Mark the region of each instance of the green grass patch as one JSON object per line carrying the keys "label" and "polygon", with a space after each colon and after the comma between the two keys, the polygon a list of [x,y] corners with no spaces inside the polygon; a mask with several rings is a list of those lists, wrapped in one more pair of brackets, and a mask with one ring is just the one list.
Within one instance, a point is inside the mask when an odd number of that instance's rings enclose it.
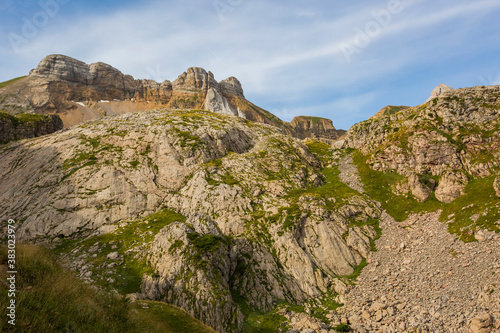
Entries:
{"label": "green grass patch", "polygon": [[332,147],[329,145],[325,143],[318,141],[312,140],[306,141],[306,145],[311,153],[315,153],[316,154],[320,157],[325,157],[331,154]]}
{"label": "green grass patch", "polygon": [[95,154],[93,153],[88,153],[80,152],[78,155],[73,158],[65,160],[63,163],[63,169],[66,170],[78,166],[84,167],[85,166],[93,165],[97,163],[97,158]]}
{"label": "green grass patch", "polygon": [[3,111],[0,111],[0,119],[6,119],[11,121],[14,127],[16,127],[20,125],[21,124],[27,126],[35,126],[36,122],[49,121],[50,119],[51,118],[47,115],[24,113],[13,115]]}
{"label": "green grass patch", "polygon": [[177,128],[172,128],[172,130],[177,136],[181,138],[180,142],[180,146],[184,148],[186,147],[190,147],[193,152],[200,144],[203,144],[203,141],[201,141],[200,137],[193,135],[189,132],[187,131],[183,131]]}
{"label": "green grass patch", "polygon": [[294,189],[288,193],[287,198],[293,199],[305,195],[310,195],[319,197],[324,198],[334,198],[338,201],[342,199],[346,199],[355,195],[359,195],[359,193],[346,185],[339,180],[339,171],[337,165],[332,167],[328,167],[323,169],[321,173],[325,181],[323,185],[317,187],[313,187],[302,189]]}
{"label": "green grass patch", "polygon": [[139,167],[140,163],[140,161],[136,159],[137,160],[134,160],[130,162],[129,161],[130,166],[134,169],[137,169]]}
{"label": "green grass patch", "polygon": [[31,123],[49,120],[49,116],[45,115],[37,114],[25,113],[21,113],[23,114],[19,114],[15,115],[15,117],[18,121],[20,123]]}
{"label": "green grass patch", "polygon": [[16,82],[22,79],[28,77],[26,76],[22,76],[20,77],[19,77],[6,81],[0,83],[0,89],[12,84],[15,82]]}
{"label": "green grass patch", "polygon": [[351,332],[352,330],[350,326],[351,325],[340,323],[342,324],[339,324],[332,328],[337,332]]}
{"label": "green grass patch", "polygon": [[286,322],[286,318],[276,313],[276,310],[265,313],[259,312],[254,312],[247,314],[244,324],[243,329],[244,333],[277,333],[279,328],[287,328],[281,325],[281,323]]}
{"label": "green grass patch", "polygon": [[[442,205],[443,212],[440,217],[440,221],[446,221],[450,215],[455,214],[452,218],[452,222],[448,224],[448,228],[449,232],[458,235],[462,241],[470,241],[474,240],[474,236],[468,234],[469,230],[486,229],[500,233],[500,227],[496,222],[500,220],[500,200],[497,196],[493,188],[493,183],[496,176],[491,176],[483,178],[471,179],[465,189],[465,194],[451,203]],[[475,223],[471,218],[475,214],[480,215]]]}
{"label": "green grass patch", "polygon": [[134,331],[151,333],[160,332],[185,333],[215,333],[217,332],[193,318],[183,310],[164,303],[159,302],[141,301],[140,304],[146,303],[150,309],[143,309],[141,305],[137,307],[137,312],[131,312],[131,320],[136,324]]}
{"label": "green grass patch", "polygon": [[384,172],[372,170],[367,163],[368,156],[363,155],[359,152],[352,154],[354,163],[357,166],[358,172],[364,186],[365,191],[369,197],[381,203],[383,208],[393,217],[398,221],[404,221],[411,213],[430,212],[438,210],[442,205],[433,195],[425,202],[419,202],[410,195],[397,195],[393,193],[391,189],[399,182],[405,180],[405,177],[390,171]]}
{"label": "green grass patch", "polygon": [[218,249],[223,244],[227,244],[227,242],[224,238],[211,234],[200,235],[199,233],[194,232],[192,233],[188,233],[187,236],[190,241],[197,250],[203,252],[212,252]]}
{"label": "green grass patch", "polygon": [[384,110],[383,116],[393,115],[394,114],[400,111],[409,108],[405,106],[387,106],[385,112]]}

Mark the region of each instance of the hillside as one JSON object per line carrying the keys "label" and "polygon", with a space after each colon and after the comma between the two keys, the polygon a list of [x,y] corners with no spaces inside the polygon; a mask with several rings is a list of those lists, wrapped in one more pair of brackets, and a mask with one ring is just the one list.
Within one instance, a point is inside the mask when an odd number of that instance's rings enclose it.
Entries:
{"label": "hillside", "polygon": [[[341,141],[331,121],[314,117],[300,117],[279,127],[280,120],[244,99],[242,88],[234,77],[217,83],[209,73],[192,68],[172,84],[172,94],[154,108],[110,116],[106,114],[49,135],[16,141],[0,146],[0,218],[17,220],[16,238],[21,241],[43,244],[80,278],[104,291],[147,302],[160,301],[176,306],[220,332],[275,332],[388,331],[475,331],[500,327],[500,295],[497,282],[500,266],[500,86],[446,89],[421,106],[396,109],[352,126]],[[7,86],[8,90],[33,79],[36,72]],[[69,83],[75,76],[66,76],[64,85],[83,90],[83,83]],[[112,94],[85,83],[88,93]],[[209,110],[196,109],[200,100],[208,99]],[[64,68],[46,65],[59,75]],[[75,73],[88,67],[74,65]],[[141,99],[136,90],[131,98]],[[198,86],[194,92],[185,85]]]}
{"label": "hillside", "polygon": [[381,212],[374,202],[350,189],[338,180],[336,167],[328,163],[329,148],[325,143],[312,142],[308,145],[283,134],[276,128],[231,116],[202,111],[157,111],[135,113],[89,122],[66,131],[35,139],[27,145],[23,142],[9,144],[0,151],[2,218],[13,217],[22,222],[17,235],[24,240],[52,243],[57,251],[80,272],[80,276],[123,293],[141,293],[146,299],[163,300],[180,307],[223,333],[243,327],[245,314],[272,310],[278,302],[301,303],[312,297],[336,293],[327,286],[345,285],[338,277],[351,275],[367,255],[371,242],[377,236],[376,222]]}

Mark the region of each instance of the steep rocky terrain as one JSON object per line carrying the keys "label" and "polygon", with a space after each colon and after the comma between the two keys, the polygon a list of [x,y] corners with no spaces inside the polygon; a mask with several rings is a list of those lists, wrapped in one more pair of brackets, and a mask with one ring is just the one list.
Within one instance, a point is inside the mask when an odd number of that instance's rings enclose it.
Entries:
{"label": "steep rocky terrain", "polygon": [[85,278],[126,294],[139,293],[142,298],[165,301],[181,307],[223,333],[241,329],[245,317],[256,311],[270,311],[279,302],[300,303],[314,297],[335,293],[335,286],[344,286],[338,277],[351,275],[369,253],[372,242],[377,236],[377,220],[382,212],[376,203],[340,183],[336,166],[329,164],[330,150],[326,144],[315,141],[306,144],[282,133],[276,128],[233,116],[201,111],[156,111],[134,113],[88,122],[66,131],[27,141],[15,142],[2,147],[0,154],[2,219],[13,218],[22,223],[17,232],[19,238],[25,241],[49,242]]}
{"label": "steep rocky terrain", "polygon": [[56,115],[19,114],[14,116],[4,112],[0,112],[0,144],[9,142],[9,141],[36,137],[52,133],[63,128],[63,124],[60,118]]}
{"label": "steep rocky terrain", "polygon": [[385,107],[380,110],[373,116],[370,118],[379,118],[384,116],[388,116],[396,113],[402,110],[409,108],[409,106],[394,106],[390,105]]}
{"label": "steep rocky terrain", "polygon": [[301,139],[310,138],[316,138],[324,142],[331,144],[345,134],[345,131],[341,130],[337,130],[333,125],[332,120],[318,117],[298,116],[293,119],[290,124],[295,130],[297,134],[296,136]]}
{"label": "steep rocky terrain", "polygon": [[474,318],[481,317],[484,312],[496,328],[500,325],[500,291],[498,287],[498,274],[500,274],[500,259],[499,255],[500,235],[490,232],[480,233],[479,242],[465,243],[456,240],[447,231],[445,225],[438,220],[439,214],[433,213],[424,215],[412,215],[402,223],[396,223],[389,215],[384,215],[381,223],[382,237],[375,243],[379,251],[371,253],[368,259],[369,265],[359,276],[356,286],[346,292],[342,297],[348,300],[342,312],[358,332],[374,331],[401,332],[418,330],[429,332],[467,332]]}

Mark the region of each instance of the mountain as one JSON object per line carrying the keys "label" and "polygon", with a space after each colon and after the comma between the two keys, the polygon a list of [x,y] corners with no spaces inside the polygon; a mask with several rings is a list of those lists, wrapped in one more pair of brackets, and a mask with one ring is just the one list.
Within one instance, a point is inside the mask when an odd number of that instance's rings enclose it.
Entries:
{"label": "mountain", "polygon": [[[67,268],[100,290],[148,304],[163,302],[182,308],[191,315],[220,332],[442,331],[479,332],[500,328],[500,293],[498,287],[500,246],[500,86],[464,88],[447,91],[418,106],[394,109],[352,126],[345,134],[336,130],[330,120],[312,117],[297,117],[288,125],[246,101],[241,86],[234,77],[217,83],[209,72],[193,67],[172,83],[165,82],[152,89],[102,64],[87,65],[79,62],[60,61],[57,55],[44,62],[28,76],[1,88],[32,106],[34,97],[51,96],[36,112],[59,113],[66,128],[44,136],[10,142],[0,146],[0,219],[17,221],[16,237],[18,241],[44,244]],[[103,112],[94,118],[67,128],[67,121],[77,119],[75,110],[89,118],[96,109]],[[122,112],[128,104],[137,112]],[[44,91],[33,95],[34,86]],[[4,223],[2,235],[8,234]]]}
{"label": "mountain", "polygon": [[[327,292],[328,286],[345,285],[337,276],[348,276],[363,262],[377,233],[375,220],[381,212],[374,202],[358,194],[337,180],[338,168],[325,161],[331,153],[326,144],[315,142],[306,145],[273,127],[232,116],[203,111],[158,111],[132,113],[88,122],[65,131],[35,139],[28,145],[21,141],[4,146],[1,153],[1,211],[23,222],[17,231],[20,239],[39,242],[49,241],[65,249],[63,257],[76,264],[82,276],[104,284],[112,278],[114,288],[127,293],[140,293],[147,299],[167,301],[184,309],[222,333],[242,328],[244,311],[270,311],[278,301],[299,303]],[[125,264],[137,278],[125,282],[114,277],[123,273]]]}
{"label": "mountain", "polygon": [[[236,115],[254,121],[272,125],[281,129],[286,133],[298,137],[307,137],[306,133],[259,107],[245,99],[241,83],[233,76],[219,82],[215,80],[213,74],[197,67],[191,67],[172,82],[167,80],[161,83],[150,80],[137,80],[129,75],[125,75],[116,68],[101,62],[90,64],[62,55],[49,55],[43,59],[35,69],[31,70],[29,75],[0,85],[0,109],[12,115],[23,113],[54,114],[60,117],[65,127],[70,127],[86,121],[112,115],[163,108],[174,109],[201,109],[219,113]],[[331,131],[325,139],[331,139],[335,134]]]}

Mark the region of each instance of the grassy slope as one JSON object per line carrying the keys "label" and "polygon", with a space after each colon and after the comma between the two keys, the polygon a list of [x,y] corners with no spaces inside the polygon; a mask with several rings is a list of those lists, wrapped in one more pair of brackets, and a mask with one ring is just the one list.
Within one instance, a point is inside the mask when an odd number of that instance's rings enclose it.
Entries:
{"label": "grassy slope", "polygon": [[22,76],[17,78],[16,78],[3,82],[0,83],[0,89],[5,87],[9,85],[26,77],[28,76]]}
{"label": "grassy slope", "polygon": [[[5,318],[0,321],[0,331],[5,332],[121,332],[166,332],[179,333],[186,332],[201,333],[206,332],[213,333],[214,331],[188,315],[183,310],[158,302],[141,302],[137,304],[132,304],[109,293],[99,292],[76,278],[73,273],[60,266],[55,256],[48,250],[42,247],[33,245],[17,245],[16,266],[18,273],[16,281],[17,292],[16,301],[17,306],[16,319],[16,326],[7,325]],[[5,284],[1,284],[0,303],[1,313],[6,314],[7,294]],[[6,249],[2,248],[0,254],[0,262],[3,266],[6,262],[7,254]],[[0,279],[5,280],[6,276],[3,270]],[[148,309],[142,308],[144,303],[148,305]]]}

